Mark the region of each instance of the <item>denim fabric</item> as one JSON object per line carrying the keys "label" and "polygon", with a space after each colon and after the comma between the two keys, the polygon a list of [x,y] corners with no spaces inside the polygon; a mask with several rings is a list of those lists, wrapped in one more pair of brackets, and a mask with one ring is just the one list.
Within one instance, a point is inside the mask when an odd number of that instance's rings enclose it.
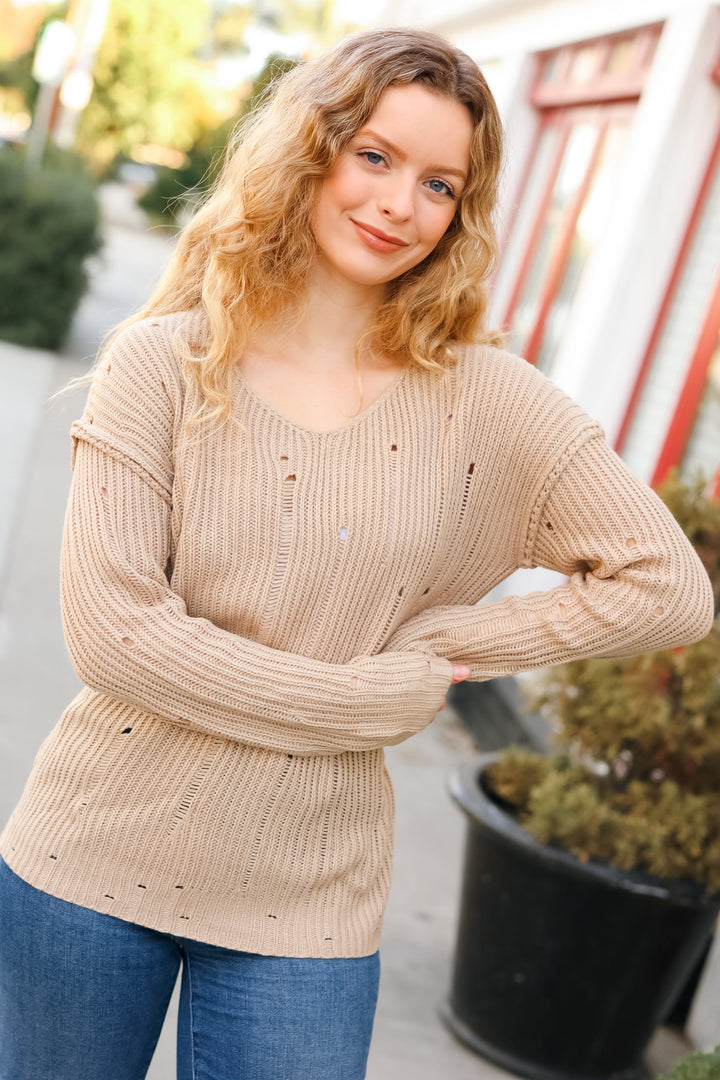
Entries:
{"label": "denim fabric", "polygon": [[0,860],[0,1080],[143,1080],[160,1032],[179,966],[182,970],[178,1033],[178,1080],[362,1080],[365,1073],[379,980],[379,956],[341,959],[271,957],[235,951],[161,933],[57,899],[26,884]]}

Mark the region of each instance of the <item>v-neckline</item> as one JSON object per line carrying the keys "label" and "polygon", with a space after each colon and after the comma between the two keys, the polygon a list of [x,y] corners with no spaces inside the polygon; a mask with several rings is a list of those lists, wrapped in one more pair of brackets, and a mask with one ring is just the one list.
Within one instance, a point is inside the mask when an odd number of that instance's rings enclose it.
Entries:
{"label": "v-neckline", "polygon": [[325,438],[344,433],[361,424],[398,393],[408,377],[412,369],[411,365],[406,366],[374,401],[346,422],[331,429],[314,429],[294,421],[271,405],[252,387],[241,367],[236,365],[235,374],[243,388],[245,395],[258,407],[275,418],[284,425],[303,434],[319,438]]}

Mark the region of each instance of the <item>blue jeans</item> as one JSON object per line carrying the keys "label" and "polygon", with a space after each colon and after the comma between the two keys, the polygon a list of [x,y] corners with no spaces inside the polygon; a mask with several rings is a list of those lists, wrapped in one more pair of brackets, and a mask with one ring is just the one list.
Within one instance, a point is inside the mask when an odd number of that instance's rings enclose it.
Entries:
{"label": "blue jeans", "polygon": [[158,932],[57,899],[26,884],[0,860],[0,1080],[140,1080],[146,1075],[181,963],[182,977],[178,1029],[178,1080],[362,1080],[365,1073],[379,980],[379,956],[342,959],[270,957],[226,949]]}

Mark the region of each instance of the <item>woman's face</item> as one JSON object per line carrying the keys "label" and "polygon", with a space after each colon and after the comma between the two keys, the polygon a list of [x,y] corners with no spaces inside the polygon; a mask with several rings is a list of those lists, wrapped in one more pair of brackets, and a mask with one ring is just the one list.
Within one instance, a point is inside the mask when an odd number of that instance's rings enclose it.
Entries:
{"label": "woman's face", "polygon": [[312,223],[323,267],[334,276],[359,285],[378,287],[417,265],[434,249],[454,217],[468,175],[473,124],[469,110],[461,104],[415,83],[387,88],[365,126],[356,135],[322,183],[314,209]]}

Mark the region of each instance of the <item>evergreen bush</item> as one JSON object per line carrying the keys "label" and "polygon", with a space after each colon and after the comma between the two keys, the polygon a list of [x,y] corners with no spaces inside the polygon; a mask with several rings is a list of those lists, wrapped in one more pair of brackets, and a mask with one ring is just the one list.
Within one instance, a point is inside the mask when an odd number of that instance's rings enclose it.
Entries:
{"label": "evergreen bush", "polygon": [[27,170],[23,156],[15,150],[3,149],[0,155],[0,338],[27,346],[58,349],[67,333],[75,310],[87,286],[86,257],[100,249],[100,213],[94,183],[73,163],[69,164],[58,157],[45,169]]}
{"label": "evergreen bush", "polygon": [[694,1051],[684,1056],[675,1063],[670,1072],[659,1077],[658,1080],[720,1080],[720,1045],[714,1051],[707,1053]]}
{"label": "evergreen bush", "polygon": [[[523,748],[510,748],[488,772],[487,782],[530,833],[542,842],[561,845],[584,861],[595,858],[625,869],[641,869],[664,878],[691,878],[709,892],[720,891],[720,627],[717,621],[707,638],[692,645],[625,659],[577,661],[547,670],[534,703],[551,716],[561,750],[551,759]],[[714,586],[717,613],[720,591],[720,501],[707,497],[702,479],[686,484],[673,475],[659,491],[701,556]]]}

